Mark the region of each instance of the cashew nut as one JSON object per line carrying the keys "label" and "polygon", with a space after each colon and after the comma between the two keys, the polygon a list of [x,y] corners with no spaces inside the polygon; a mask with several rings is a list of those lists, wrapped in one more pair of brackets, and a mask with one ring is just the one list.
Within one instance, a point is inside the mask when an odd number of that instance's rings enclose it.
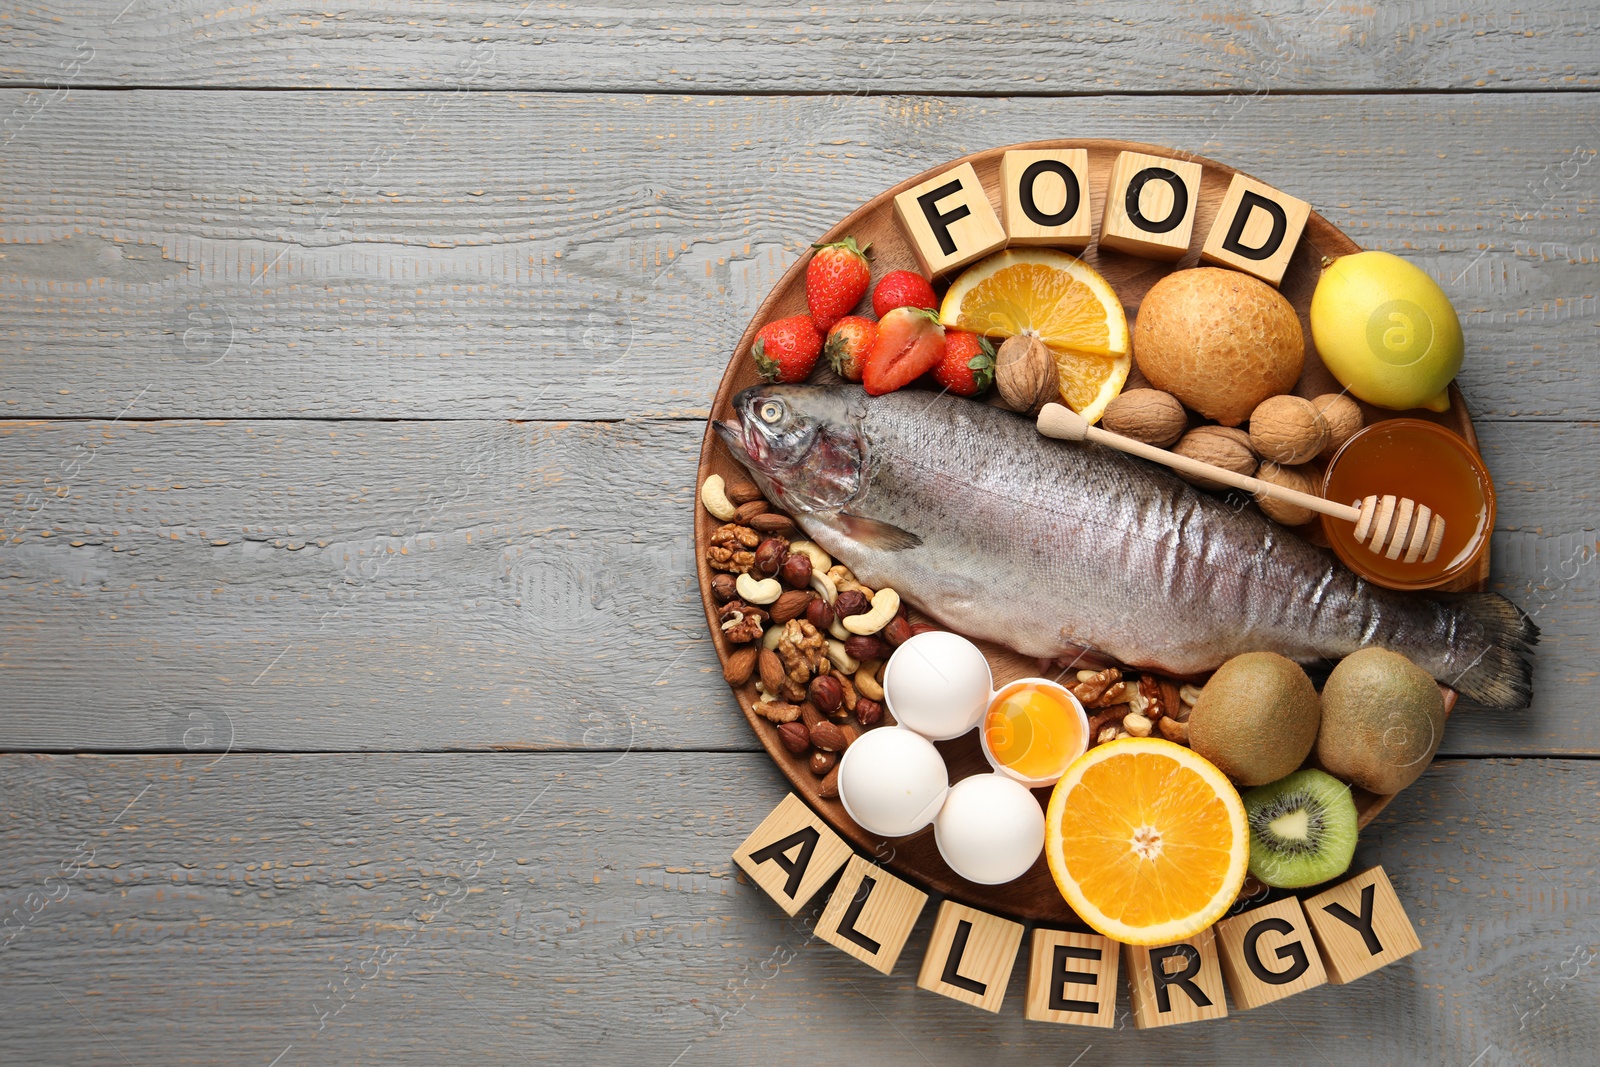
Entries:
{"label": "cashew nut", "polygon": [[821,547],[810,541],[801,540],[790,542],[789,551],[802,553],[811,560],[814,574],[825,574],[833,565],[833,561]]}
{"label": "cashew nut", "polygon": [[858,669],[854,675],[854,683],[860,695],[872,700],[881,701],[884,696],[883,690],[875,676],[877,672],[882,666],[883,660],[867,660],[861,662]]}
{"label": "cashew nut", "polygon": [[761,647],[768,651],[774,651],[780,642],[785,630],[785,626],[773,625],[764,632],[761,641]]}
{"label": "cashew nut", "polygon": [[724,480],[720,475],[712,474],[704,481],[700,489],[700,499],[706,510],[716,518],[725,522],[733,520],[736,516],[737,508],[727,497]]}
{"label": "cashew nut", "polygon": [[831,636],[841,641],[848,640],[851,635],[843,626],[839,619],[836,616],[829,626],[829,632]]}
{"label": "cashew nut", "polygon": [[1197,703],[1201,693],[1201,689],[1191,684],[1185,684],[1180,688],[1179,695],[1180,703],[1192,706]]}
{"label": "cashew nut", "polygon": [[781,596],[783,589],[779,579],[773,578],[757,581],[746,572],[736,578],[736,591],[740,598],[747,603],[760,606],[774,602]]}
{"label": "cashew nut", "polygon": [[[819,571],[814,567],[811,580],[811,587],[831,606],[837,598],[837,590],[833,582],[826,573]],[[794,545],[790,545],[791,551],[794,549]]]}
{"label": "cashew nut", "polygon": [[1122,723],[1123,729],[1132,736],[1141,737],[1149,737],[1155,724],[1150,719],[1139,713],[1134,712],[1125,716]]}
{"label": "cashew nut", "polygon": [[846,674],[853,674],[859,669],[860,663],[848,654],[842,641],[829,639],[826,643],[828,658],[839,671]]}
{"label": "cashew nut", "polygon": [[872,607],[869,611],[856,615],[846,617],[843,621],[845,627],[849,632],[859,635],[872,635],[883,629],[898,613],[900,606],[900,597],[894,589],[884,588],[875,593],[872,598]]}

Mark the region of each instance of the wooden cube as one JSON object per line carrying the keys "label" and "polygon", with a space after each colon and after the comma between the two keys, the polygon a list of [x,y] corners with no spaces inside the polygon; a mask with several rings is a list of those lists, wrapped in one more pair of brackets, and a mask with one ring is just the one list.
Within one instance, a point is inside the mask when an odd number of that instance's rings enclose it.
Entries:
{"label": "wooden cube", "polygon": [[933,276],[961,267],[1005,246],[1007,236],[971,163],[962,163],[896,196],[894,202],[896,216],[910,240],[918,260],[925,272]]}
{"label": "wooden cube", "polygon": [[1025,1018],[1029,1020],[1110,1028],[1116,1025],[1116,1001],[1120,945],[1100,935],[1042,928],[1033,930]]}
{"label": "wooden cube", "polygon": [[834,832],[796,795],[791,793],[764,820],[733,854],[734,860],[754,882],[778,903],[792,917],[846,862],[852,854],[848,845]]}
{"label": "wooden cube", "polygon": [[1219,922],[1216,929],[1223,973],[1236,1009],[1248,1010],[1327,983],[1326,974],[1300,901],[1290,897]]}
{"label": "wooden cube", "polygon": [[1213,930],[1207,929],[1192,939],[1163,946],[1124,946],[1124,966],[1127,973],[1135,1026],[1144,1029],[1225,1017],[1228,1011]]}
{"label": "wooden cube", "polygon": [[1309,204],[1246,176],[1235,174],[1200,254],[1202,262],[1249,273],[1274,286],[1278,286],[1301,237],[1310,214]]}
{"label": "wooden cube", "polygon": [[1052,150],[1013,150],[1004,152],[1000,169],[1001,191],[1001,221],[1010,245],[1046,245],[1081,250],[1092,240],[1093,214],[1088,176],[1088,155],[1085,149],[1060,149]]}
{"label": "wooden cube", "polygon": [[1118,154],[1108,186],[1098,246],[1156,260],[1177,261],[1188,251],[1200,197],[1202,168],[1198,163],[1127,151]]}
{"label": "wooden cube", "polygon": [[1372,868],[1304,902],[1304,908],[1322,954],[1329,982],[1343,985],[1383,967],[1419,949],[1421,945],[1382,866]]}
{"label": "wooden cube", "polygon": [[945,899],[940,907],[917,983],[919,987],[992,1012],[999,1012],[1023,933],[1023,925]]}
{"label": "wooden cube", "polygon": [[815,929],[817,935],[884,974],[891,972],[927,899],[928,895],[857,855],[852,855]]}

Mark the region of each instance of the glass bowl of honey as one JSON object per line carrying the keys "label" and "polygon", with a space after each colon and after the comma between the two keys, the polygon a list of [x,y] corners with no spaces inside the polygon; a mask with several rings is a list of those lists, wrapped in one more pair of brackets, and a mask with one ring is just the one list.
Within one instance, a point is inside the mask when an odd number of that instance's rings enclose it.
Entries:
{"label": "glass bowl of honey", "polygon": [[1444,585],[1468,572],[1487,550],[1495,518],[1495,497],[1491,477],[1475,450],[1462,438],[1438,424],[1419,419],[1399,418],[1374,423],[1357,432],[1337,451],[1324,476],[1323,497],[1357,506],[1364,497],[1390,495],[1414,500],[1445,520],[1445,528],[1440,550],[1431,561],[1387,558],[1355,540],[1353,523],[1323,515],[1323,529],[1336,555],[1357,573],[1380,586],[1402,590],[1421,590]]}
{"label": "glass bowl of honey", "polygon": [[986,759],[996,771],[1033,789],[1054,784],[1076,758],[1086,751],[1088,739],[1088,717],[1080,702],[1063,685],[1040,678],[1026,678],[1003,685],[991,698],[980,728],[981,746]]}

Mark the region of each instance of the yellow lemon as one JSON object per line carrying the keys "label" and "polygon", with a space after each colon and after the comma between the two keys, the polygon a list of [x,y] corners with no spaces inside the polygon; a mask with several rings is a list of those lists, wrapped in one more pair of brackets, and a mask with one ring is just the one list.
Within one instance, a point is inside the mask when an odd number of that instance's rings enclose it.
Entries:
{"label": "yellow lemon", "polygon": [[1357,398],[1386,409],[1403,410],[1420,407],[1442,412],[1449,408],[1447,388],[1462,366],[1464,345],[1459,319],[1446,294],[1428,274],[1402,258],[1380,251],[1367,251],[1338,258],[1323,273],[1311,299],[1310,322],[1315,347],[1331,374]]}

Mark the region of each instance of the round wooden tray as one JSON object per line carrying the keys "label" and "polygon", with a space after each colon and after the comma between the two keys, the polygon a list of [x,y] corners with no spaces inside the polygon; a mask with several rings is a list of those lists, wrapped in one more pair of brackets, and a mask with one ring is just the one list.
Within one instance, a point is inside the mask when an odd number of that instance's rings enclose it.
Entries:
{"label": "round wooden tray", "polygon": [[[1098,217],[1116,154],[1128,150],[1192,159],[1203,166],[1202,188],[1190,251],[1178,264],[1160,263],[1092,246],[1081,255],[1112,283],[1132,322],[1145,292],[1167,272],[1197,265],[1200,248],[1236,170],[1203,158],[1144,143],[1093,139],[1039,141],[973,153],[915,176],[878,195],[819,238],[819,244],[852,235],[863,244],[870,242],[873,281],[892,269],[919,270],[909,244],[893,215],[893,196],[960,162],[972,163],[998,211],[998,167],[1007,148],[1085,148],[1088,153],[1092,202]],[[887,840],[866,832],[850,818],[837,799],[820,798],[806,759],[792,755],[778,742],[775,727],[751,711],[757,696],[752,682],[733,690],[752,729],[798,793],[857,850],[917,885],[981,909],[1025,920],[1081,925],[1056,888],[1042,857],[1023,878],[1000,886],[979,886],[960,877],[945,864],[936,849],[931,828],[911,837]],[[1315,355],[1307,314],[1322,260],[1359,251],[1358,245],[1314,211],[1280,288],[1299,313],[1306,338],[1306,367],[1294,392],[1309,397],[1342,390]],[[803,273],[809,257],[803,257],[790,268],[760,306],[731,358],[712,405],[711,420],[732,418],[731,397],[759,380],[749,350],[758,328],[775,319],[807,312]],[[710,630],[722,661],[732,652],[717,625],[704,549],[717,523],[695,502],[695,537],[698,575]],[[974,731],[959,739],[937,743],[949,766],[951,782],[988,770]],[[713,473],[730,480],[747,477],[707,424],[695,485]],[[990,643],[979,642],[990,662],[997,687],[1010,680],[1037,674],[1035,662]],[[1424,411],[1405,412],[1406,417],[1428,418],[1452,429],[1476,449],[1477,441],[1461,395],[1452,384],[1450,411],[1438,415]],[[1362,827],[1371,821],[1392,798],[1355,790]],[[1457,589],[1481,589],[1488,576],[1487,553],[1475,572],[1450,586]],[[1398,414],[1362,405],[1368,424]],[[1456,694],[1445,689],[1447,713]],[[1127,387],[1141,384],[1136,367]],[[1044,803],[1050,790],[1035,791]]]}

